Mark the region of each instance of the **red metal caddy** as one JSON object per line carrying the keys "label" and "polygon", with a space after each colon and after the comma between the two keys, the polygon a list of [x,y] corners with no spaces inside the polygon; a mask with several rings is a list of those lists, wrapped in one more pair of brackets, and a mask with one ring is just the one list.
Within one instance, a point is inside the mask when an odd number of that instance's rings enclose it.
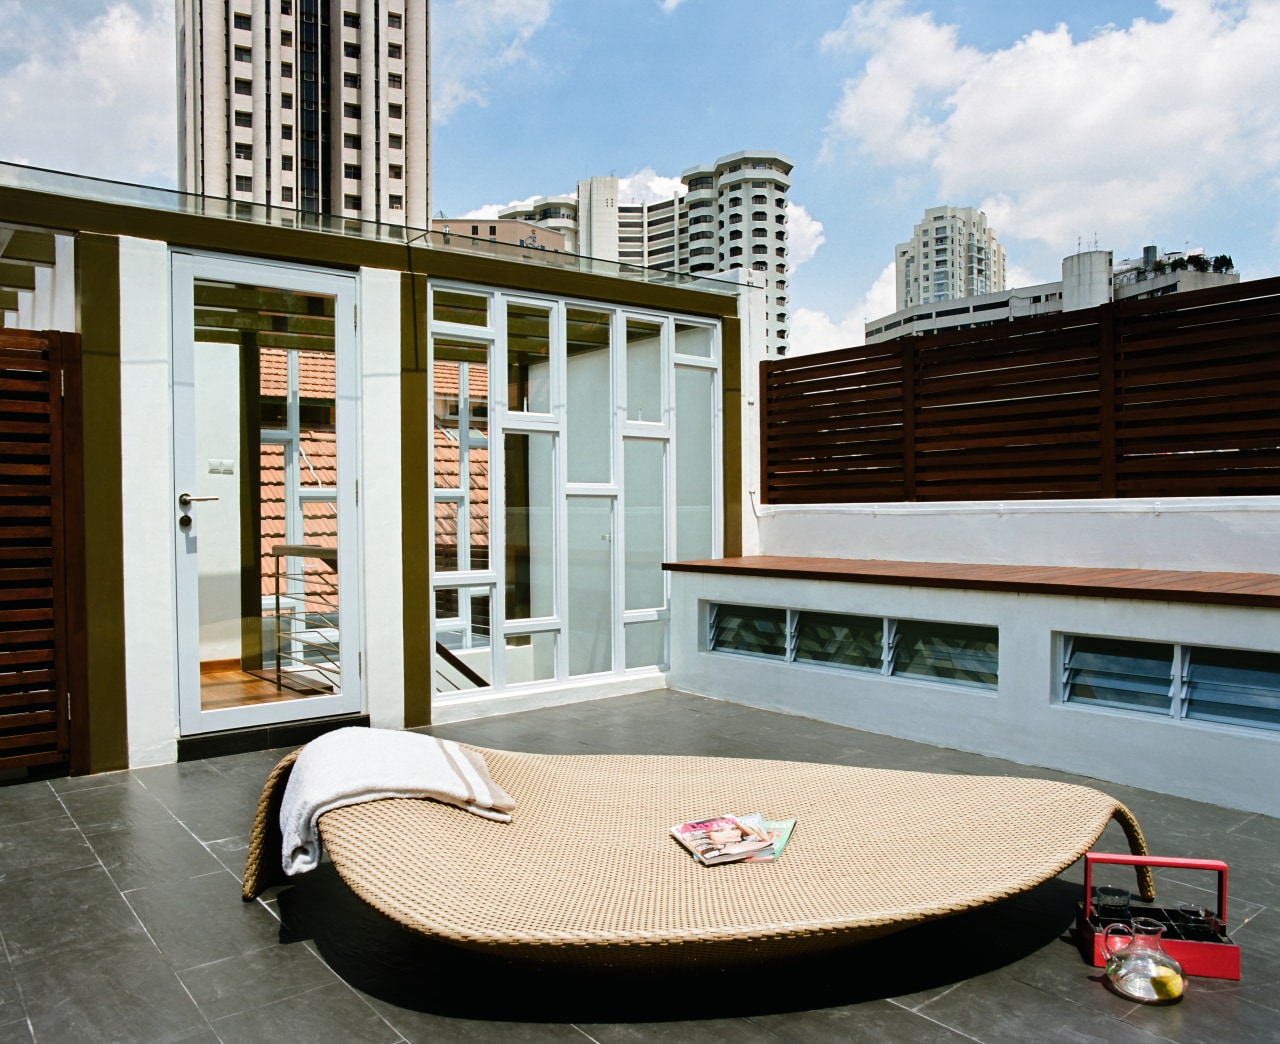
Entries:
{"label": "red metal caddy", "polygon": [[1084,901],[1078,905],[1077,927],[1085,958],[1100,968],[1107,962],[1102,946],[1103,935],[1108,925],[1119,919],[1101,917],[1093,904],[1092,875],[1094,864],[1112,864],[1214,871],[1218,876],[1217,917],[1211,918],[1207,928],[1188,930],[1177,909],[1132,905],[1133,915],[1152,918],[1166,927],[1160,942],[1164,950],[1180,964],[1187,975],[1239,980],[1240,976],[1240,948],[1226,935],[1227,866],[1225,862],[1213,860],[1088,852],[1085,857]]}

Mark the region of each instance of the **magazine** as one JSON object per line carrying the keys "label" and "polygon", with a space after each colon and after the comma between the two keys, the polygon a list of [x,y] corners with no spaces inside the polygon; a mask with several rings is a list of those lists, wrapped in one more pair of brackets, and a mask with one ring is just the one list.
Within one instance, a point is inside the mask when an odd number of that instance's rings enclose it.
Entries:
{"label": "magazine", "polygon": [[796,823],[795,818],[784,820],[761,820],[762,827],[771,839],[772,845],[770,850],[757,853],[748,856],[746,861],[753,862],[768,862],[775,861],[780,858],[789,840]]}
{"label": "magazine", "polygon": [[723,815],[702,820],[683,823],[671,828],[672,834],[702,862],[709,865],[743,860],[758,854],[773,853],[773,843],[765,829],[761,817]]}

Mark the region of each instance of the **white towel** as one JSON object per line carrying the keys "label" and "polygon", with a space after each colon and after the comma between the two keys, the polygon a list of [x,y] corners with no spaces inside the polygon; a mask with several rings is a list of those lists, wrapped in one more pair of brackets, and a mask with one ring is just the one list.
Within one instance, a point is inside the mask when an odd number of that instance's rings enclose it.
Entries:
{"label": "white towel", "polygon": [[305,746],[294,763],[282,802],[280,820],[283,837],[282,860],[286,875],[307,872],[319,864],[321,851],[317,819],[326,812],[347,805],[388,798],[429,798],[458,806],[483,817],[509,823],[515,801],[491,779],[482,755],[449,741],[410,732],[356,727],[346,727],[324,734]]}

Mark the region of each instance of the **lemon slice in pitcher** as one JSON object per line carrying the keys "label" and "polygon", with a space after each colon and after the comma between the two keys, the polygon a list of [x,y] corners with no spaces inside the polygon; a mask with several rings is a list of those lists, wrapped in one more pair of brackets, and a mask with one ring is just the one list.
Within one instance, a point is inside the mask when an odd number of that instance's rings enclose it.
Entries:
{"label": "lemon slice in pitcher", "polygon": [[1157,998],[1164,1000],[1176,999],[1182,995],[1185,984],[1183,976],[1171,968],[1158,968],[1153,971],[1150,980],[1152,988]]}

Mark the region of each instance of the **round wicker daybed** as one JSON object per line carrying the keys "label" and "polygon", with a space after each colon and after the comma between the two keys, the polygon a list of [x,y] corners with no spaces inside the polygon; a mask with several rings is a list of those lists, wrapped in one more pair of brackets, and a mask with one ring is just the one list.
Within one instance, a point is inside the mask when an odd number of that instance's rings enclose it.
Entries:
{"label": "round wicker daybed", "polygon": [[[1133,853],[1147,851],[1138,824],[1125,806],[1093,788],[1037,779],[934,774],[819,764],[724,758],[620,755],[544,755],[481,749],[493,779],[517,801],[513,823],[497,823],[432,800],[388,799],[336,809],[320,816],[320,833],[336,871],[356,895],[396,923],[441,941],[533,960],[633,966],[660,966],[779,956],[865,940],[1024,892],[1063,871],[1090,849],[1113,817],[1123,827]],[[700,866],[669,833],[671,825],[709,815],[760,811],[768,818],[797,818],[794,834],[777,862]],[[243,887],[245,900],[282,880],[278,810],[294,753],[272,770],[257,808]],[[1138,878],[1143,898],[1154,898],[1150,871],[1143,867]]]}

